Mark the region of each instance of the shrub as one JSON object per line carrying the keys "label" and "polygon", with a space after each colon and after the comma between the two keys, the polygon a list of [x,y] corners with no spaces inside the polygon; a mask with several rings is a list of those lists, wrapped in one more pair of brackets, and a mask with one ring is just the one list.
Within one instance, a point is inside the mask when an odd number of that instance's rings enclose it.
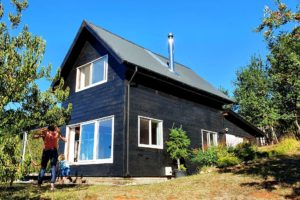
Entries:
{"label": "shrub", "polygon": [[[28,134],[28,140],[26,148],[26,156],[28,156],[30,162],[29,165],[29,170],[24,174],[34,173],[38,173],[40,169],[41,157],[43,150],[43,140],[41,139],[33,139],[33,135],[37,133],[37,131],[33,131]],[[48,165],[46,171],[50,171],[50,167]]]}
{"label": "shrub", "polygon": [[169,139],[166,143],[167,149],[167,151],[172,159],[177,160],[177,167],[179,171],[180,169],[180,159],[186,159],[189,155],[189,153],[188,148],[190,144],[190,140],[187,135],[185,131],[180,127],[181,128],[174,128],[170,129]]}
{"label": "shrub", "polygon": [[218,151],[217,147],[209,147],[206,151],[202,151],[202,149],[195,149],[193,150],[192,155],[191,162],[199,166],[199,167],[206,166],[211,166],[215,165],[218,159]]}
{"label": "shrub", "polygon": [[22,149],[21,142],[19,136],[15,136],[7,134],[5,134],[0,136],[0,182],[10,183],[9,184],[11,187],[14,181],[22,176],[22,171],[23,173],[21,160],[22,156],[21,149]]}
{"label": "shrub", "polygon": [[260,151],[256,152],[256,154],[257,158],[269,158],[273,156],[274,155],[273,151]]}
{"label": "shrub", "polygon": [[237,145],[234,150],[234,154],[241,160],[247,162],[251,160],[254,160],[256,157],[256,152],[255,148],[252,144],[248,143],[241,143]]}
{"label": "shrub", "polygon": [[237,165],[241,163],[241,162],[238,157],[237,157],[233,154],[229,153],[225,156],[219,157],[216,163],[217,165],[217,167],[224,168]]}
{"label": "shrub", "polygon": [[187,171],[187,168],[183,165],[185,164],[180,164],[180,166],[178,170],[181,171]]}
{"label": "shrub", "polygon": [[282,139],[278,145],[277,144],[274,150],[277,154],[281,155],[285,154],[292,153],[296,152],[297,150],[298,141],[296,139],[292,138],[286,138]]}

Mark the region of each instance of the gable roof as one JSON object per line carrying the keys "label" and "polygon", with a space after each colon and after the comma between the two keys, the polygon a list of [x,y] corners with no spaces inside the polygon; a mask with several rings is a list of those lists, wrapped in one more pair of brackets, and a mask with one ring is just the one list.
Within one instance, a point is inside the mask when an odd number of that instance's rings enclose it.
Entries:
{"label": "gable roof", "polygon": [[118,60],[121,62],[126,62],[156,73],[179,82],[185,84],[198,90],[203,91],[212,95],[222,100],[227,103],[231,103],[234,101],[215,88],[208,82],[196,74],[194,71],[187,67],[178,63],[174,63],[175,69],[175,73],[170,71],[167,64],[168,59],[158,54],[152,52],[127,40],[108,31],[100,27],[86,21],[83,21],[82,25],[62,65],[62,71],[70,54],[83,28],[86,28],[91,34],[95,36],[97,40],[107,48],[116,58]]}

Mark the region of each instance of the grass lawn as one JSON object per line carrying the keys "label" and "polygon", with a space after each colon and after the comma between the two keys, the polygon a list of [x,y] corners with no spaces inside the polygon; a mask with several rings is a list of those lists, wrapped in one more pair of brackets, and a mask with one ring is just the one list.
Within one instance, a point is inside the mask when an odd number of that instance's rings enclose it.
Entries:
{"label": "grass lawn", "polygon": [[288,199],[300,199],[300,157],[299,152],[292,155],[280,156],[264,159],[244,165],[220,171],[220,170],[204,174],[200,174],[172,180],[166,182],[147,185],[126,186],[80,185],[57,185],[57,189],[53,192],[49,190],[50,186],[46,183],[40,190],[32,184],[14,184],[14,188],[7,189],[0,185],[0,199],[84,199],[88,200],[99,199],[133,200],[134,199],[153,199],[157,200],[164,199],[170,200],[175,199]]}

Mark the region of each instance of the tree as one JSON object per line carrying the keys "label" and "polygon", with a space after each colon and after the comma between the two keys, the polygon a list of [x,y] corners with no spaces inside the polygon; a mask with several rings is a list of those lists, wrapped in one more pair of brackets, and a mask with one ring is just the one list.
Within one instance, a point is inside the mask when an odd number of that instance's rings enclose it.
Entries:
{"label": "tree", "polygon": [[[0,137],[6,138],[10,141],[9,137],[13,138],[19,135],[25,131],[28,131],[34,128],[45,126],[50,124],[61,125],[65,124],[69,118],[72,107],[70,103],[66,108],[61,107],[61,103],[67,99],[69,93],[69,89],[64,87],[64,80],[58,80],[59,73],[53,78],[50,77],[51,65],[45,66],[41,66],[42,61],[45,50],[45,41],[41,38],[30,33],[27,25],[21,26],[21,19],[22,13],[28,6],[27,0],[11,0],[11,4],[15,10],[7,13],[8,20],[4,19],[6,16],[4,12],[4,5],[0,2]],[[45,79],[49,81],[56,81],[60,82],[53,88],[51,87],[45,91],[40,90],[36,81],[40,79]],[[19,156],[17,151],[10,152],[9,156],[1,155],[3,158],[20,160],[21,155]],[[4,162],[12,165],[5,167],[13,169],[20,162]],[[5,148],[9,148],[6,144]],[[3,175],[2,170],[0,174]]]}
{"label": "tree", "polygon": [[279,109],[281,116],[281,126],[284,131],[294,132],[299,135],[300,133],[300,76],[300,27],[296,27],[291,33],[284,33],[279,36],[273,41],[269,43],[269,47],[271,52],[268,58],[271,66],[270,71],[270,75],[272,82],[272,89],[274,97],[274,104],[276,104]]}
{"label": "tree", "polygon": [[[232,98],[230,95],[230,94],[229,90],[221,86],[219,86],[218,90],[230,98]],[[225,104],[224,106],[223,104],[223,109],[226,110],[231,109],[229,110],[234,110],[234,104]]]}
{"label": "tree", "polygon": [[249,65],[243,68],[236,73],[237,78],[233,85],[235,85],[234,96],[237,103],[235,106],[236,111],[248,121],[259,127],[266,133],[269,129],[271,132],[271,138],[278,142],[277,139],[274,128],[278,119],[278,109],[273,105],[272,100],[272,95],[270,90],[271,84],[268,69],[260,57],[252,57]]}
{"label": "tree", "polygon": [[184,131],[181,126],[180,128],[174,128],[170,129],[169,139],[166,143],[167,147],[167,153],[168,151],[171,157],[171,158],[177,161],[177,165],[179,171],[180,169],[180,159],[183,158],[183,159],[187,158],[189,154],[188,149],[188,148],[190,144],[190,140],[187,135],[185,131]]}
{"label": "tree", "polygon": [[[296,132],[296,133],[300,134],[300,124],[299,120],[300,116],[300,29],[299,25],[300,21],[300,11],[293,11],[290,9],[283,3],[279,0],[276,0],[276,9],[272,10],[267,6],[265,10],[265,17],[261,25],[257,29],[257,31],[261,32],[265,30],[264,34],[271,54],[268,55],[268,60],[270,64],[270,76],[272,84],[272,92],[274,96],[274,100],[273,103],[276,104],[280,112],[280,125],[284,131]],[[282,28],[284,24],[284,29]]]}

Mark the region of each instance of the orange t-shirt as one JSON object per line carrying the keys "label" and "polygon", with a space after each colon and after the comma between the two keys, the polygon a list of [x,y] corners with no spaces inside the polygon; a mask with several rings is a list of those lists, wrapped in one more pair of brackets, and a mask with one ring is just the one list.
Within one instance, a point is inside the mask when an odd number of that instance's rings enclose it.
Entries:
{"label": "orange t-shirt", "polygon": [[44,138],[44,149],[46,150],[56,148],[56,150],[58,146],[59,134],[59,133],[55,131],[47,131],[45,134],[43,140]]}

